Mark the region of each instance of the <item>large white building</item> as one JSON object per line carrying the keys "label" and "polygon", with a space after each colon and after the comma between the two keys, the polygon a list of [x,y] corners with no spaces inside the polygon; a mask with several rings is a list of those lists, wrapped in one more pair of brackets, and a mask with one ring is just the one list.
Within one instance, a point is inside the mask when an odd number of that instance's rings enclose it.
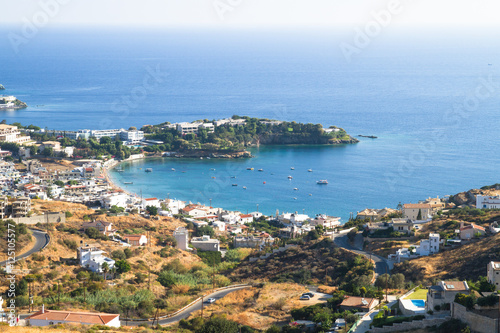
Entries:
{"label": "large white building", "polygon": [[477,195],[476,198],[476,208],[483,209],[500,209],[500,196],[489,196]]}
{"label": "large white building", "polygon": [[498,261],[492,261],[488,264],[487,269],[487,276],[488,282],[489,282],[495,286],[497,290],[500,290],[500,262]]}
{"label": "large white building", "polygon": [[197,134],[200,128],[202,128],[207,129],[209,133],[214,132],[214,125],[211,123],[196,122],[192,123],[184,122],[182,123],[177,123],[176,125],[177,131],[181,133],[182,135],[189,134]]}
{"label": "large white building", "polygon": [[4,124],[0,124],[0,142],[8,142],[20,144],[26,143],[32,140],[29,136],[21,136],[21,132],[18,130],[17,126],[15,126]]}

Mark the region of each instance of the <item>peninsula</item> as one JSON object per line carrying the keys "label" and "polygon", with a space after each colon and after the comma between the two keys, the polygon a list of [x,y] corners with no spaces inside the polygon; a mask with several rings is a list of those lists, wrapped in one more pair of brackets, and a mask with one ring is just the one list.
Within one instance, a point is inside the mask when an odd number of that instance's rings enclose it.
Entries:
{"label": "peninsula", "polygon": [[230,118],[210,121],[206,119],[193,122],[171,123],[166,122],[158,125],[146,125],[141,128],[146,140],[162,142],[164,152],[174,150],[181,153],[185,157],[191,156],[196,157],[204,155],[209,156],[213,154],[217,156],[249,157],[250,155],[245,152],[245,148],[254,146],[265,145],[319,144],[324,145],[355,144],[359,141],[346,133],[344,129],[334,126],[325,128],[320,124],[290,122],[242,116],[234,116]]}
{"label": "peninsula", "polygon": [[25,108],[29,105],[19,100],[14,96],[0,96],[0,109],[20,109]]}

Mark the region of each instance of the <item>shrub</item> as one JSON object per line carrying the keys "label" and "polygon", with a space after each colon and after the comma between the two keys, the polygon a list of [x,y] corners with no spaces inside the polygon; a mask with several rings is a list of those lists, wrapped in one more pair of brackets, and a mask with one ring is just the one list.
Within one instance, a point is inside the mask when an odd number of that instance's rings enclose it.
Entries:
{"label": "shrub", "polygon": [[120,250],[115,250],[111,252],[111,257],[116,260],[122,260],[126,259],[126,255],[125,255],[124,251]]}
{"label": "shrub", "polygon": [[67,211],[65,213],[65,217],[68,218],[72,217],[73,215],[71,212]]}

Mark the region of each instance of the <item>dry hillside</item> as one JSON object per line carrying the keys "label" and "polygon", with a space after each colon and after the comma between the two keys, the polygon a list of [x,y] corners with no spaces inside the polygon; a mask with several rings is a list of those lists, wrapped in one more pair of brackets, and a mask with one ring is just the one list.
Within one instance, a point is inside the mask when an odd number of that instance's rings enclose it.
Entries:
{"label": "dry hillside", "polygon": [[396,265],[392,273],[402,273],[409,279],[416,281],[431,281],[434,279],[449,279],[453,278],[464,279],[471,279],[475,280],[480,276],[485,276],[487,264],[492,260],[499,260],[500,256],[500,234],[480,240],[476,242],[459,247],[455,249],[447,250],[431,256],[419,258]]}

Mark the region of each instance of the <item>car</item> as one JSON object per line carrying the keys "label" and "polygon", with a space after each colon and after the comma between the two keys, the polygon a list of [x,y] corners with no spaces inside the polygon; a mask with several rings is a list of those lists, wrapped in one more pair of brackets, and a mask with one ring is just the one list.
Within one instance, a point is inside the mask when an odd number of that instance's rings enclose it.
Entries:
{"label": "car", "polygon": [[315,294],[311,292],[307,292],[309,293],[303,293],[302,296],[310,296],[308,297],[313,298]]}
{"label": "car", "polygon": [[302,295],[300,298],[300,300],[309,300],[312,298],[308,295]]}
{"label": "car", "polygon": [[206,303],[210,303],[210,304],[215,302],[217,300],[214,298],[209,298],[204,302]]}

